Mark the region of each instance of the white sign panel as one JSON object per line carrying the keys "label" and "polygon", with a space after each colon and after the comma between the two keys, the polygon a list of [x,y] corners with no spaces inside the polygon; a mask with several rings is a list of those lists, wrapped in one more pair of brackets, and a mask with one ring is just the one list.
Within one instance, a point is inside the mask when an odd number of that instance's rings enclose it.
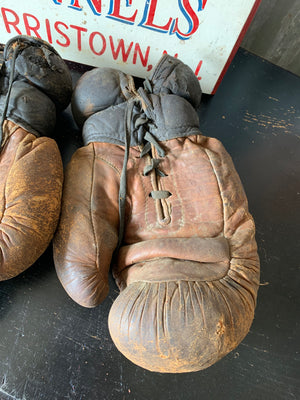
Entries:
{"label": "white sign panel", "polygon": [[143,78],[147,77],[164,52],[179,58],[192,68],[199,80],[204,93],[214,93],[239,43],[261,0],[107,0],[0,0],[0,43],[4,43],[13,36],[24,34],[41,38],[52,44],[64,59],[93,66],[107,66],[120,69],[124,72]]}

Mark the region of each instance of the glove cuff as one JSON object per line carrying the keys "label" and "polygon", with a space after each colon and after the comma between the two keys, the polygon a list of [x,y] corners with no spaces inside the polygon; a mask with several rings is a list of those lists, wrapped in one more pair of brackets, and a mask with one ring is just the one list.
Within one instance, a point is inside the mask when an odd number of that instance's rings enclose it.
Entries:
{"label": "glove cuff", "polygon": [[140,281],[149,282],[160,282],[184,280],[195,281],[208,281],[220,279],[226,275],[229,269],[230,261],[229,243],[224,237],[208,238],[193,237],[191,238],[160,238],[136,243],[136,244],[124,246],[120,248],[118,258],[118,266],[114,273],[116,281],[121,290],[132,283]]}

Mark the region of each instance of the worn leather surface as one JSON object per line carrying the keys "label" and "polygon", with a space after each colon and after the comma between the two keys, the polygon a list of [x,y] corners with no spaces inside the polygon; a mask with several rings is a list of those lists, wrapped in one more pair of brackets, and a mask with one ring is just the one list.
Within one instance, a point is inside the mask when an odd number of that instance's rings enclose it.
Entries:
{"label": "worn leather surface", "polygon": [[44,135],[51,136],[55,126],[57,112],[66,108],[70,101],[72,92],[72,81],[70,72],[65,62],[51,45],[43,40],[23,35],[19,35],[9,40],[5,46],[4,51],[4,61],[1,67],[0,74],[0,115],[5,115],[3,120],[8,119],[21,127],[37,136]]}
{"label": "worn leather surface", "polygon": [[0,262],[0,280],[5,280],[14,277],[32,265],[46,249],[52,239],[58,220],[60,211],[63,176],[62,164],[59,150],[54,139],[44,137],[38,138],[10,122],[5,132],[14,132],[7,138],[0,154],[0,247],[1,251]]}
{"label": "worn leather surface", "polygon": [[72,87],[71,75],[65,63],[52,47],[42,40],[25,36],[17,36],[7,43],[4,50],[4,62],[0,71],[0,110],[1,122],[0,157],[0,280],[5,280],[16,276],[33,264],[47,248],[54,234],[58,221],[61,204],[63,177],[62,161],[58,147],[54,140],[43,135],[52,135],[56,125],[56,114],[70,102]]}
{"label": "worn leather surface", "polygon": [[[93,138],[75,153],[67,169],[59,228],[54,241],[54,257],[58,276],[68,294],[78,303],[87,307],[94,307],[104,299],[108,291],[108,274],[111,266],[121,293],[113,304],[109,316],[109,327],[112,338],[119,350],[134,363],[152,371],[167,372],[188,372],[207,368],[237,346],[248,332],[253,319],[259,280],[259,263],[255,238],[255,229],[242,185],[229,155],[218,140],[202,136],[195,124],[195,111],[193,107],[200,94],[185,95],[190,91],[183,79],[183,88],[174,75],[174,64],[171,59],[169,76],[164,61],[155,72],[155,93],[148,95],[154,110],[147,130],[157,139],[165,154],[161,155],[156,147],[152,146],[151,152],[141,157],[143,146],[136,135],[130,148],[126,166],[127,182],[124,234],[120,248],[116,249],[119,232],[119,190],[126,148],[124,142],[124,130],[128,129],[127,106],[118,103],[89,117],[82,128],[88,138],[90,129]],[[164,176],[154,169],[145,175],[144,168],[150,164],[152,159],[159,160],[159,169]],[[154,198],[149,195],[153,192],[170,194],[166,197]],[[133,120],[138,112],[138,105],[131,115]],[[162,65],[163,79],[159,80],[159,70]],[[140,109],[140,116],[147,115],[147,110]],[[169,104],[177,104],[174,114]],[[162,93],[158,91],[157,82],[161,83]],[[185,67],[180,65],[180,77]],[[176,91],[169,90],[173,83]]]}
{"label": "worn leather surface", "polygon": [[[68,106],[72,92],[72,79],[67,65],[57,52],[49,43],[38,38],[24,35],[20,35],[12,38],[6,43],[4,50],[4,63],[2,66],[2,75],[5,79],[2,83],[4,87],[7,83],[7,79],[13,69],[14,71],[14,80],[21,81],[29,83],[51,99],[59,111],[63,110]],[[19,49],[14,66],[12,59],[17,46]]]}

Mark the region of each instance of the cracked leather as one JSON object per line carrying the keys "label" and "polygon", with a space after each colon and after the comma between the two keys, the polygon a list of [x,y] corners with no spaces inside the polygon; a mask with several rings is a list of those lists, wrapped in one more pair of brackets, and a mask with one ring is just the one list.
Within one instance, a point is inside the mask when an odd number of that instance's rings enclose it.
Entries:
{"label": "cracked leather", "polygon": [[[57,274],[67,293],[78,303],[87,307],[97,306],[108,294],[108,276],[111,265],[120,293],[111,307],[109,318],[110,334],[117,347],[125,356],[138,365],[153,371],[174,373],[196,371],[210,366],[236,347],[248,332],[253,319],[259,282],[259,261],[255,239],[255,225],[248,209],[247,199],[242,184],[231,159],[219,140],[201,135],[195,107],[199,106],[201,94],[199,83],[189,68],[180,61],[169,56],[163,56],[144,90],[151,105],[151,114],[133,89],[134,97],[130,90],[129,77],[116,70],[97,69],[83,75],[73,95],[73,102],[77,120],[83,123],[84,146],[76,151],[67,169],[64,188],[61,219],[54,243],[54,255]],[[130,144],[126,169],[126,189],[125,228],[121,245],[117,250],[119,222],[119,190],[126,149],[125,132],[130,129]],[[143,129],[151,134],[158,144],[151,144],[151,150],[141,157],[145,142],[139,132],[135,131],[136,122],[142,115],[144,123]],[[130,122],[126,121],[126,111],[131,100],[134,104]],[[104,93],[111,93],[111,105],[104,104],[108,99],[101,96],[101,88],[104,84]],[[162,198],[150,196],[153,191],[170,194]],[[158,160],[150,173],[144,174],[153,159]],[[87,88],[95,87],[93,94]]]}
{"label": "cracked leather", "polygon": [[24,36],[17,36],[7,43],[4,50],[4,61],[0,73],[0,111],[3,123],[1,129],[2,135],[0,157],[0,280],[10,279],[18,275],[33,264],[42,254],[49,245],[56,229],[60,213],[63,177],[62,161],[57,144],[52,138],[44,136],[53,134],[56,120],[56,112],[67,106],[70,101],[72,88],[71,76],[64,62],[52,47],[42,40]]}

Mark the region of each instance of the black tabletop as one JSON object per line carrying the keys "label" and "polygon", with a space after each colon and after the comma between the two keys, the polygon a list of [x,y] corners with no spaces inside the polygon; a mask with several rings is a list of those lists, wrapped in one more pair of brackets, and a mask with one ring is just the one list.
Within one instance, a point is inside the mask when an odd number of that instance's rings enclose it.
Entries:
{"label": "black tabletop", "polygon": [[[85,309],[70,299],[59,282],[54,268],[51,245],[35,264],[16,278],[0,283],[0,400],[60,400],[64,399],[89,400],[148,400],[249,399],[253,400],[300,399],[299,281],[300,235],[300,78],[241,49],[235,57],[215,96],[204,95],[199,112],[202,134],[220,139],[232,157],[244,185],[248,197],[250,211],[255,218],[261,266],[261,282],[254,322],[248,335],[236,349],[212,367],[199,372],[180,374],[165,374],[149,372],[133,364],[117,351],[109,335],[107,324],[108,312],[119,291],[110,276],[110,293],[104,303],[94,309]],[[64,165],[69,161],[72,154],[83,142],[68,108],[59,118],[55,135],[62,154]],[[74,83],[87,68],[70,63]]]}

